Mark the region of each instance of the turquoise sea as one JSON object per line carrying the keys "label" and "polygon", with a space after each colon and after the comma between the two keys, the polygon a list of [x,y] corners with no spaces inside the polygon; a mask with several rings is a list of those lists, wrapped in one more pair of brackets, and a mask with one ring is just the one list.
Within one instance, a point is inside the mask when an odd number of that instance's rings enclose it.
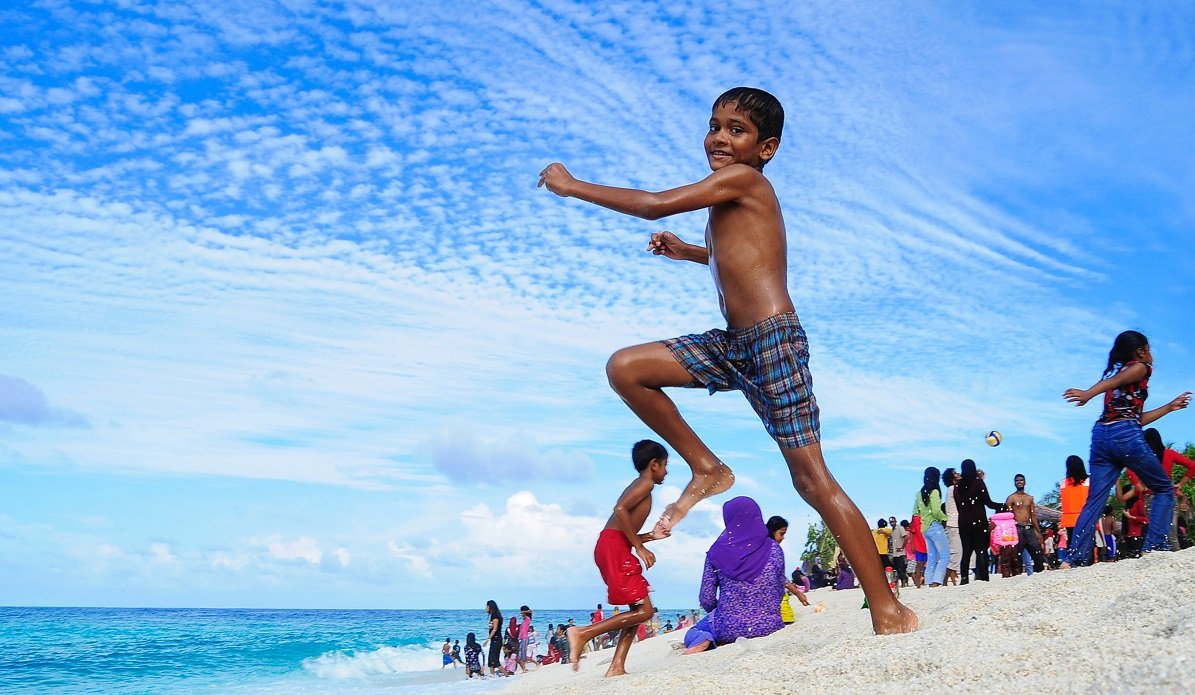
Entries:
{"label": "turquoise sea", "polygon": [[[465,681],[463,668],[441,670],[440,648],[446,636],[464,643],[466,632],[483,633],[487,620],[483,610],[333,610],[42,608],[0,607],[0,693],[349,693],[440,694],[486,692],[506,683],[497,679]],[[589,622],[588,610],[535,610],[536,629],[572,618],[580,625]]]}

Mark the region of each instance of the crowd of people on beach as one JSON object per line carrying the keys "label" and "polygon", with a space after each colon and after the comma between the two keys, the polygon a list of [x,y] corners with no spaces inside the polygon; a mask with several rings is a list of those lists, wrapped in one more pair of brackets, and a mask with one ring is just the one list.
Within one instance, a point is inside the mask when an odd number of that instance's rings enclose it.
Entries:
{"label": "crowd of people on beach", "polygon": [[[520,618],[511,616],[504,627],[502,614],[495,601],[491,600],[486,604],[487,626],[480,641],[474,632],[467,633],[463,648],[458,639],[445,638],[442,648],[442,668],[464,666],[466,678],[506,677],[527,672],[528,666],[535,668],[560,663],[569,663],[570,648],[566,630],[576,625],[573,617],[560,624],[549,623],[542,633],[533,624],[534,611],[526,605],[519,607]],[[636,632],[635,642],[672,632],[685,630],[701,619],[701,611],[694,609],[677,614],[675,622],[669,617],[661,617],[657,608],[651,620],[640,624]],[[617,631],[601,634],[581,645],[581,654],[613,647],[618,639]],[[604,605],[599,603],[589,615],[589,624],[601,622],[605,617]],[[611,614],[616,616],[621,610],[616,606],[611,606]]]}
{"label": "crowd of people on beach", "polygon": [[[1041,506],[1025,491],[1026,477],[1019,473],[1011,481],[1015,490],[1001,502],[992,500],[983,472],[969,458],[957,469],[926,468],[922,488],[915,493],[912,519],[897,521],[895,516],[878,520],[873,531],[879,562],[901,587],[936,587],[988,580],[995,573],[1004,578],[1072,566],[1136,558],[1151,550],[1178,550],[1190,547],[1191,500],[1179,491],[1195,476],[1195,462],[1164,445],[1157,430],[1150,427],[1144,435],[1168,478],[1176,465],[1183,471],[1168,492],[1154,492],[1131,470],[1124,473],[1111,497],[1091,499],[1101,512],[1092,517],[1091,546],[1080,549],[1068,541],[1075,537],[1080,515],[1087,505],[1091,482],[1082,457],[1068,456],[1059,493],[1061,511]],[[854,588],[853,572],[842,555],[828,572],[815,563],[808,569],[814,585],[842,589]],[[1163,541],[1147,548],[1151,509],[1163,495],[1170,497],[1168,529],[1156,529]]]}

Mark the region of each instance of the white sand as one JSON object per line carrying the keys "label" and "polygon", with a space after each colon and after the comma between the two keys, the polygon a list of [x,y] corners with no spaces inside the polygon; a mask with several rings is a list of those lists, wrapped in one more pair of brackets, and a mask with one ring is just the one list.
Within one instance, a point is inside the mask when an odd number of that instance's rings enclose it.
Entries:
{"label": "white sand", "polygon": [[664,634],[631,646],[625,677],[603,679],[613,649],[587,655],[576,674],[566,665],[553,665],[512,679],[501,693],[650,693],[654,694],[739,693],[887,692],[948,693],[1034,691],[1064,693],[1195,693],[1195,548],[1176,553],[1154,553],[1142,559],[1037,574],[934,589],[903,589],[901,599],[920,616],[921,630],[910,635],[873,636],[861,589],[838,592],[821,589],[808,594],[813,607],[824,601],[826,608],[822,614],[795,604],[797,622],[772,635],[689,657],[672,648],[682,633]]}

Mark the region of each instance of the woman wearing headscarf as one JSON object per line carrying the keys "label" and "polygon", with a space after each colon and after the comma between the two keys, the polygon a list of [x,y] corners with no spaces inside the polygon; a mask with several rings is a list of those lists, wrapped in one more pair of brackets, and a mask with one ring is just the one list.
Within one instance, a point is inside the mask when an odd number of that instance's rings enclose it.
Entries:
{"label": "woman wearing headscarf", "polygon": [[961,477],[955,485],[954,495],[959,517],[959,528],[963,551],[959,568],[960,584],[969,584],[972,553],[976,556],[975,571],[977,580],[989,581],[988,549],[990,541],[989,522],[986,513],[987,508],[997,511],[1001,509],[1001,505],[991,500],[986,484],[979,478],[975,461],[966,458],[961,465]]}
{"label": "woman wearing headscarf", "polygon": [[947,518],[941,499],[940,480],[940,473],[937,467],[926,467],[923,476],[923,486],[915,497],[915,504],[913,514],[920,517],[927,546],[927,556],[926,580],[932,589],[941,586],[945,578],[949,553],[949,544],[945,529]]}
{"label": "woman wearing headscarf", "polygon": [[741,637],[753,638],[770,634],[784,627],[778,609],[786,588],[784,555],[780,546],[770,535],[757,503],[750,498],[741,496],[728,501],[723,508],[725,529],[714,542],[707,553],[699,595],[700,606],[709,614],[685,633],[686,653],[695,653],[717,645],[730,643]]}

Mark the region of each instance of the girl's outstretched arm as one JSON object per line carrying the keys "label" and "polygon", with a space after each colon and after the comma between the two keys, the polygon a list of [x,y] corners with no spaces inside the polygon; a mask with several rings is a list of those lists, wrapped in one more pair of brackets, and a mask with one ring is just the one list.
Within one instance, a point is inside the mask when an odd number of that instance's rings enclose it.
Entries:
{"label": "girl's outstretched arm", "polygon": [[1144,378],[1147,373],[1147,367],[1141,363],[1136,363],[1112,376],[1098,382],[1089,389],[1083,390],[1072,388],[1066,390],[1063,395],[1066,401],[1074,403],[1076,407],[1084,405],[1092,398],[1098,395],[1127,384],[1137,382]]}
{"label": "girl's outstretched arm", "polygon": [[1168,403],[1149,411],[1142,413],[1140,423],[1143,427],[1157,420],[1168,413],[1186,408],[1190,401],[1191,397],[1191,392],[1185,392]]}

